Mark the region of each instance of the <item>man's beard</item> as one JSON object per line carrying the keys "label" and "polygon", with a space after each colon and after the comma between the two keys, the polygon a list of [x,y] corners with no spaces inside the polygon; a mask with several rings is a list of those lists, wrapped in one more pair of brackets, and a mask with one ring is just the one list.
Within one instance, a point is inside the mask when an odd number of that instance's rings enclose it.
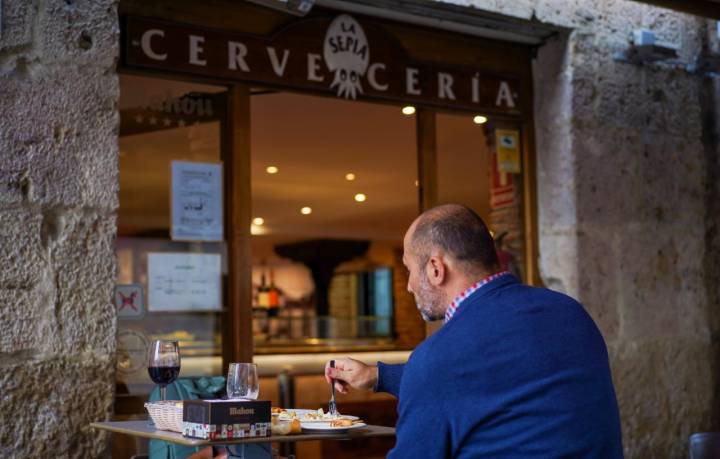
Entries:
{"label": "man's beard", "polygon": [[423,275],[420,280],[419,291],[414,295],[415,297],[417,307],[423,319],[428,322],[439,320],[444,318],[444,304],[445,300],[440,292],[430,285],[427,275]]}

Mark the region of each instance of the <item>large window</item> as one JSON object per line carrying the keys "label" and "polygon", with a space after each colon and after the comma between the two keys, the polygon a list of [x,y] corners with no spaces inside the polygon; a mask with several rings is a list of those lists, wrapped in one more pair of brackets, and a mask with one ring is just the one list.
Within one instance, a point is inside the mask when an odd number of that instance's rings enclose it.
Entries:
{"label": "large window", "polygon": [[254,319],[256,352],[267,352],[288,347],[298,350],[329,346],[351,346],[355,349],[393,343],[395,332],[393,321],[396,303],[407,299],[401,262],[402,236],[417,213],[417,174],[414,118],[403,115],[399,106],[372,104],[294,94],[257,91],[251,101],[252,139],[252,171]]}

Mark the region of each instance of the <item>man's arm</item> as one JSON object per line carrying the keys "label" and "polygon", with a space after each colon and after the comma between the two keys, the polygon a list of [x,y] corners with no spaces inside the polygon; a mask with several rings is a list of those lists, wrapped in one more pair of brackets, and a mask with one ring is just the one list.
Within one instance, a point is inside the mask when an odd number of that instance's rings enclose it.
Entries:
{"label": "man's arm", "polygon": [[445,401],[446,397],[441,379],[434,378],[432,374],[428,374],[427,370],[415,371],[410,366],[406,366],[403,371],[405,380],[403,384],[398,407],[399,417],[396,429],[397,445],[389,452],[388,459],[443,459],[451,456],[451,441],[448,411]]}
{"label": "man's arm", "polygon": [[377,367],[368,365],[355,359],[347,358],[335,359],[335,368],[331,367],[329,361],[326,365],[325,370],[325,377],[328,382],[334,380],[336,389],[342,393],[347,393],[350,387],[357,389],[371,389],[377,392],[387,392],[397,397],[399,393],[400,384],[403,372],[404,364],[396,364],[392,365],[379,362]]}
{"label": "man's arm", "polygon": [[373,389],[376,392],[386,392],[391,394],[398,398],[399,398],[400,386],[405,365],[406,364],[386,364],[382,362],[377,362],[378,376],[377,381]]}

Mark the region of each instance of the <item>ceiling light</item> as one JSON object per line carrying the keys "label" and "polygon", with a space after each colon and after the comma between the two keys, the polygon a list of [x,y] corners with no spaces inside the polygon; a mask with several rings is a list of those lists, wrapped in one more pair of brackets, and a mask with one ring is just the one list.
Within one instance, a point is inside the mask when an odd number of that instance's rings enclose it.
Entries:
{"label": "ceiling light", "polygon": [[405,115],[410,115],[414,114],[416,110],[414,106],[406,106],[402,108],[402,113]]}
{"label": "ceiling light", "polygon": [[269,166],[266,168],[266,172],[269,174],[275,174],[279,172],[279,171],[278,167],[274,166]]}
{"label": "ceiling light", "polygon": [[352,181],[356,178],[354,173],[348,173],[345,175],[345,179],[348,181]]}
{"label": "ceiling light", "polygon": [[312,213],[312,208],[306,206],[301,208],[301,213],[304,215],[308,215]]}
{"label": "ceiling light", "polygon": [[475,117],[474,115],[473,122],[476,124],[483,124],[487,122],[488,120],[488,118],[482,115],[476,115]]}
{"label": "ceiling light", "polygon": [[251,235],[261,235],[268,234],[268,229],[264,226],[260,226],[252,224],[251,223],[250,230]]}
{"label": "ceiling light", "polygon": [[361,193],[359,193],[354,196],[355,201],[359,202],[363,202],[367,199],[365,194]]}
{"label": "ceiling light", "polygon": [[253,219],[252,223],[257,226],[262,226],[264,223],[264,219],[260,217],[257,217]]}

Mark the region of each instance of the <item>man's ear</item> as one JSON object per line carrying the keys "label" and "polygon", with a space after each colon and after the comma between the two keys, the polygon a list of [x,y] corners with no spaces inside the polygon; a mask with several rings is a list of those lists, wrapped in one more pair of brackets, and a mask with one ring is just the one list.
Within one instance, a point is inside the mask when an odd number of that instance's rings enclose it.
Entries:
{"label": "man's ear", "polygon": [[431,285],[436,287],[440,285],[444,282],[446,274],[446,268],[444,262],[440,256],[431,256],[426,266],[426,271],[427,277]]}

